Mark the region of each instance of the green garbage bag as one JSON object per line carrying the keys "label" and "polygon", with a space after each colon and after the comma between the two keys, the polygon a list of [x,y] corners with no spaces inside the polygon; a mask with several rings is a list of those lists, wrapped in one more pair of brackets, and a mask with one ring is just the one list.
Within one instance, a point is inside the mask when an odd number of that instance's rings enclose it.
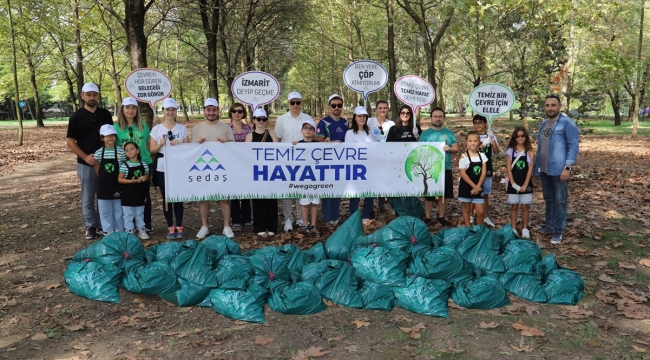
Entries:
{"label": "green garbage bag", "polygon": [[119,304],[120,300],[118,287],[123,274],[121,269],[109,263],[104,264],[96,261],[88,260],[72,260],[68,265],[64,273],[64,277],[68,288],[71,292],[77,295],[88,299]]}
{"label": "green garbage bag", "polygon": [[146,250],[145,253],[146,262],[163,261],[168,261],[173,258],[179,253],[183,250],[183,244],[179,242],[171,241],[155,245]]}
{"label": "green garbage bag", "polygon": [[225,236],[221,235],[212,235],[205,239],[200,242],[204,247],[207,251],[213,265],[214,267],[218,263],[221,258],[226,255],[242,255],[241,250],[238,243]]}
{"label": "green garbage bag", "polygon": [[363,301],[363,305],[362,309],[367,310],[373,310],[390,311],[395,307],[396,301],[394,293],[391,287],[378,284],[370,281],[362,280],[362,284],[359,293]]}
{"label": "green garbage bag", "polygon": [[250,256],[250,261],[253,267],[254,275],[253,281],[258,285],[268,289],[271,281],[275,280],[284,281],[291,281],[291,272],[289,268],[289,263],[293,254],[287,252],[278,247],[268,246],[266,247],[255,250],[252,256]]}
{"label": "green garbage bag", "polygon": [[506,269],[504,264],[499,256],[500,244],[494,240],[490,231],[485,227],[481,225],[471,226],[469,232],[462,242],[456,244],[456,249],[461,255],[463,259],[468,261],[473,265],[476,270],[483,271],[490,273],[503,273]]}
{"label": "green garbage bag", "polygon": [[321,273],[323,274],[312,283],[319,289],[321,295],[333,302],[347,307],[356,308],[362,308],[364,304],[359,292],[359,283],[353,267],[344,262],[328,262],[326,269]]}
{"label": "green garbage bag", "polygon": [[406,269],[409,261],[409,255],[398,248],[389,248],[381,246],[371,245],[359,246],[353,253],[351,259],[351,263],[356,271],[357,275],[363,279],[387,286],[405,286]]}
{"label": "green garbage bag", "polygon": [[217,279],[218,288],[231,290],[235,289],[242,290],[248,288],[250,283],[253,281],[254,273],[250,258],[242,255],[225,255],[220,260],[214,272]]}
{"label": "green garbage bag", "polygon": [[300,282],[302,277],[302,271],[303,267],[307,260],[306,257],[306,252],[302,250],[296,246],[292,244],[286,244],[281,247],[280,251],[284,252],[291,255],[289,262],[287,265],[289,269],[290,273],[291,281],[295,283]]}
{"label": "green garbage bag", "polygon": [[505,266],[507,273],[516,274],[527,274],[529,275],[534,273],[537,265],[541,263],[542,257],[540,248],[536,243],[522,239],[516,239],[508,242],[500,256]]}
{"label": "green garbage bag", "polygon": [[424,215],[424,209],[422,204],[418,198],[414,197],[389,197],[388,201],[392,208],[398,216],[409,216],[417,218],[422,218]]}
{"label": "green garbage bag", "polygon": [[444,229],[438,232],[432,236],[432,241],[435,247],[449,246],[454,248],[466,238],[470,232],[470,227],[456,227],[454,228],[450,228]]}
{"label": "green garbage bag", "polygon": [[174,257],[170,259],[169,264],[177,276],[198,285],[210,288],[216,288],[218,284],[213,268],[212,262],[208,252],[200,242],[193,240],[184,241],[181,251]]}
{"label": "green garbage bag", "polygon": [[489,309],[502,307],[511,303],[505,290],[499,281],[496,274],[475,277],[474,278],[468,277],[456,278],[454,281],[454,289],[451,294],[452,299],[458,306],[475,309]]}
{"label": "green garbage bag", "polygon": [[303,282],[291,283],[283,281],[273,281],[270,285],[270,295],[268,301],[270,308],[277,312],[285,314],[294,314],[301,315],[318,313],[326,310],[326,307],[318,290],[311,282]]}
{"label": "green garbage bag", "polygon": [[319,242],[314,245],[308,250],[306,251],[305,264],[323,261],[326,260],[325,249],[325,248],[322,242]]}
{"label": "green garbage bag", "polygon": [[125,263],[125,275],[122,279],[122,286],[128,291],[133,293],[148,294],[163,294],[178,290],[180,286],[174,273],[172,268],[165,262],[159,261],[148,263],[130,260]]}
{"label": "green garbage bag", "polygon": [[541,282],[541,273],[537,272],[535,275],[527,274],[516,274],[508,273],[498,274],[498,280],[503,286],[505,290],[514,295],[525,300],[541,303],[544,303],[548,301],[548,297],[544,288]]}
{"label": "green garbage bag", "polygon": [[442,279],[451,282],[457,277],[469,275],[473,275],[473,267],[468,262],[463,260],[460,254],[454,248],[447,246],[432,248],[428,246],[417,246],[412,251],[412,259],[408,267],[408,272],[417,276],[429,279]]}
{"label": "green garbage bag", "polygon": [[72,260],[84,260],[88,259],[105,264],[111,264],[122,269],[125,261],[132,260],[145,261],[144,249],[138,238],[133,234],[125,232],[114,232],[107,235],[101,239],[78,252],[74,255]]}
{"label": "green garbage bag", "polygon": [[578,273],[572,270],[558,266],[554,254],[550,253],[542,259],[539,272],[543,273],[542,278],[542,284],[548,298],[547,303],[551,304],[574,305],[578,303],[582,298],[584,294],[584,281]]}
{"label": "green garbage bag", "polygon": [[392,289],[397,300],[397,305],[408,311],[423,315],[439,317],[448,317],[448,300],[451,290],[451,286],[447,281],[440,279],[428,279],[416,276],[410,276],[407,280],[405,287],[396,287]]}
{"label": "green garbage bag", "polygon": [[326,241],[325,246],[325,252],[328,259],[347,261],[350,256],[352,251],[356,245],[356,239],[364,234],[362,223],[362,216],[360,211],[356,211],[340,226],[335,231]]}
{"label": "green garbage bag", "polygon": [[509,242],[516,239],[514,232],[510,224],[507,224],[499,229],[495,230],[490,230],[493,240],[497,242],[500,249],[504,249]]}
{"label": "green garbage bag", "polygon": [[364,244],[377,244],[389,248],[398,248],[403,251],[409,251],[410,248],[416,245],[432,245],[431,235],[428,230],[427,226],[418,218],[407,216],[401,216],[371,234],[359,238],[357,242],[359,245]]}
{"label": "green garbage bag", "polygon": [[337,260],[325,260],[323,261],[305,264],[301,275],[302,281],[307,281],[314,282],[318,280],[325,272],[334,269],[340,269],[343,265],[344,262]]}
{"label": "green garbage bag", "polygon": [[249,288],[244,290],[213,289],[209,294],[212,306],[215,311],[220,314],[233,319],[250,322],[260,323],[264,323],[265,319],[264,314],[264,308],[266,299],[268,295],[266,288],[259,286],[255,284],[251,284]]}
{"label": "green garbage bag", "polygon": [[166,294],[159,294],[159,297],[166,301],[167,301],[182,307],[193,306],[202,303],[209,294],[213,287],[210,287],[194,283],[178,276],[177,280],[180,286],[180,289]]}

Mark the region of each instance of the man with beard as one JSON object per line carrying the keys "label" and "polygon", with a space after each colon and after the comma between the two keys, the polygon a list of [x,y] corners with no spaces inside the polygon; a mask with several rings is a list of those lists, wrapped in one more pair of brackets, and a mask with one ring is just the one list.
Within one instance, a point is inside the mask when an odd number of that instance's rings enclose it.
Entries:
{"label": "man with beard", "polygon": [[77,156],[77,174],[81,183],[82,211],[86,229],[85,238],[89,240],[96,238],[98,233],[102,234],[98,212],[95,202],[97,192],[98,180],[94,167],[99,162],[94,157],[94,153],[103,145],[100,139],[99,130],[103,124],[113,125],[112,115],[108,110],[98,107],[97,103],[100,97],[99,88],[93,83],[87,83],[83,85],[81,95],[84,105],[69,118],[66,140],[67,145]]}
{"label": "man with beard", "polygon": [[561,243],[564,228],[566,224],[568,208],[568,183],[571,175],[572,167],[575,163],[579,150],[579,135],[577,126],[572,119],[560,113],[561,105],[559,95],[551,94],[546,97],[544,107],[547,118],[542,122],[538,135],[538,144],[533,175],[540,177],[546,209],[544,226],[537,231],[541,233],[552,233],[551,244],[557,244]]}
{"label": "man with beard", "polygon": [[[216,99],[212,98],[207,98],[204,103],[204,113],[205,121],[196,125],[192,130],[192,141],[201,144],[207,141],[217,141],[221,143],[236,141],[232,130],[227,124],[219,122],[219,105]],[[200,215],[202,226],[196,236],[197,240],[203,240],[209,233],[208,221],[209,207],[209,201],[201,201],[199,204]],[[234,238],[234,233],[230,225],[230,200],[219,201],[223,217],[223,221],[224,227],[223,234],[229,238]]]}

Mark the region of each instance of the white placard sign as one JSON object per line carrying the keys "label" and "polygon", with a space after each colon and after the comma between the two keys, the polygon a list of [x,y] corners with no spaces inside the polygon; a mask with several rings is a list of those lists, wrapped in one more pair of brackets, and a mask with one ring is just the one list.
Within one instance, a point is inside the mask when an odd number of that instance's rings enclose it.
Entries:
{"label": "white placard sign", "polygon": [[362,60],[351,63],[346,69],[343,74],[343,79],[346,85],[351,89],[362,94],[363,98],[367,101],[369,94],[376,92],[383,88],[386,84],[388,80],[388,74],[386,69],[379,63],[371,60]]}
{"label": "white placard sign", "polygon": [[[418,109],[422,107],[427,106],[435,100],[435,90],[431,84],[426,80],[418,76],[412,75],[408,75],[399,78],[394,85],[394,91],[397,98],[405,104],[410,106],[413,112],[413,119],[415,119]],[[414,126],[413,133],[418,137],[415,120],[412,126]]]}
{"label": "white placard sign", "polygon": [[234,81],[231,86],[231,90],[234,96],[242,102],[251,106],[253,111],[262,105],[270,103],[276,99],[280,92],[280,85],[276,78],[267,73],[259,71],[251,71],[240,74]]}
{"label": "white placard sign", "polygon": [[172,82],[164,73],[156,69],[142,68],[141,69],[137,69],[128,74],[125,79],[125,87],[129,95],[141,102],[148,103],[154,111],[157,102],[169,96],[172,91]]}
{"label": "white placard sign", "polygon": [[167,169],[174,168],[165,174],[166,201],[174,202],[235,199],[296,198],[314,197],[323,198],[438,196],[444,195],[444,180],[445,156],[442,148],[445,144],[441,142],[421,143],[417,142],[361,143],[299,143],[294,146],[290,143],[216,142],[182,144],[166,147],[164,161]]}
{"label": "white placard sign", "polygon": [[508,87],[504,85],[496,83],[488,83],[475,87],[469,96],[469,106],[477,113],[487,117],[490,128],[494,117],[508,113],[514,105],[515,101],[515,97],[513,91]]}

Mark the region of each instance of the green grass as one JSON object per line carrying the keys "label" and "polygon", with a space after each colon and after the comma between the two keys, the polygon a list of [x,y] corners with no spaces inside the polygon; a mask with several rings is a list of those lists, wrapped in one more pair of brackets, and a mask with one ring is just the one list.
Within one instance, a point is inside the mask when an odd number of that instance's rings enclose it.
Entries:
{"label": "green grass", "polygon": [[[193,196],[185,198],[179,198],[175,197],[167,199],[167,203],[184,202],[214,201],[240,199],[299,199],[311,196],[306,192],[294,192],[292,193],[277,194],[275,193],[261,195],[256,193],[252,193],[231,195],[218,195],[218,194],[206,196]],[[365,198],[388,197],[423,197],[426,195],[418,194],[397,193],[388,195],[386,194],[378,194],[370,192],[365,192],[363,193],[346,193],[342,195],[336,193],[314,194],[319,198]],[[443,192],[437,193],[430,193],[425,196],[432,197],[438,197],[443,196]]]}

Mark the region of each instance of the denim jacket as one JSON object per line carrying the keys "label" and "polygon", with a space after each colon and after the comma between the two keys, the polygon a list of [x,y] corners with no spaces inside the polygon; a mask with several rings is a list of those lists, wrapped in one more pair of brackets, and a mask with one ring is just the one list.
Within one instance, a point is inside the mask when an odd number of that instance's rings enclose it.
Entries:
{"label": "denim jacket", "polygon": [[[577,126],[574,120],[560,113],[555,125],[553,128],[548,147],[548,168],[547,175],[552,176],[559,176],[566,166],[572,166],[576,163],[576,159],[579,151],[579,135]],[[549,119],[545,119],[542,123],[538,135],[538,143],[537,154],[535,160],[534,175],[539,177],[540,171],[540,150],[539,145],[541,142],[542,130]]]}

